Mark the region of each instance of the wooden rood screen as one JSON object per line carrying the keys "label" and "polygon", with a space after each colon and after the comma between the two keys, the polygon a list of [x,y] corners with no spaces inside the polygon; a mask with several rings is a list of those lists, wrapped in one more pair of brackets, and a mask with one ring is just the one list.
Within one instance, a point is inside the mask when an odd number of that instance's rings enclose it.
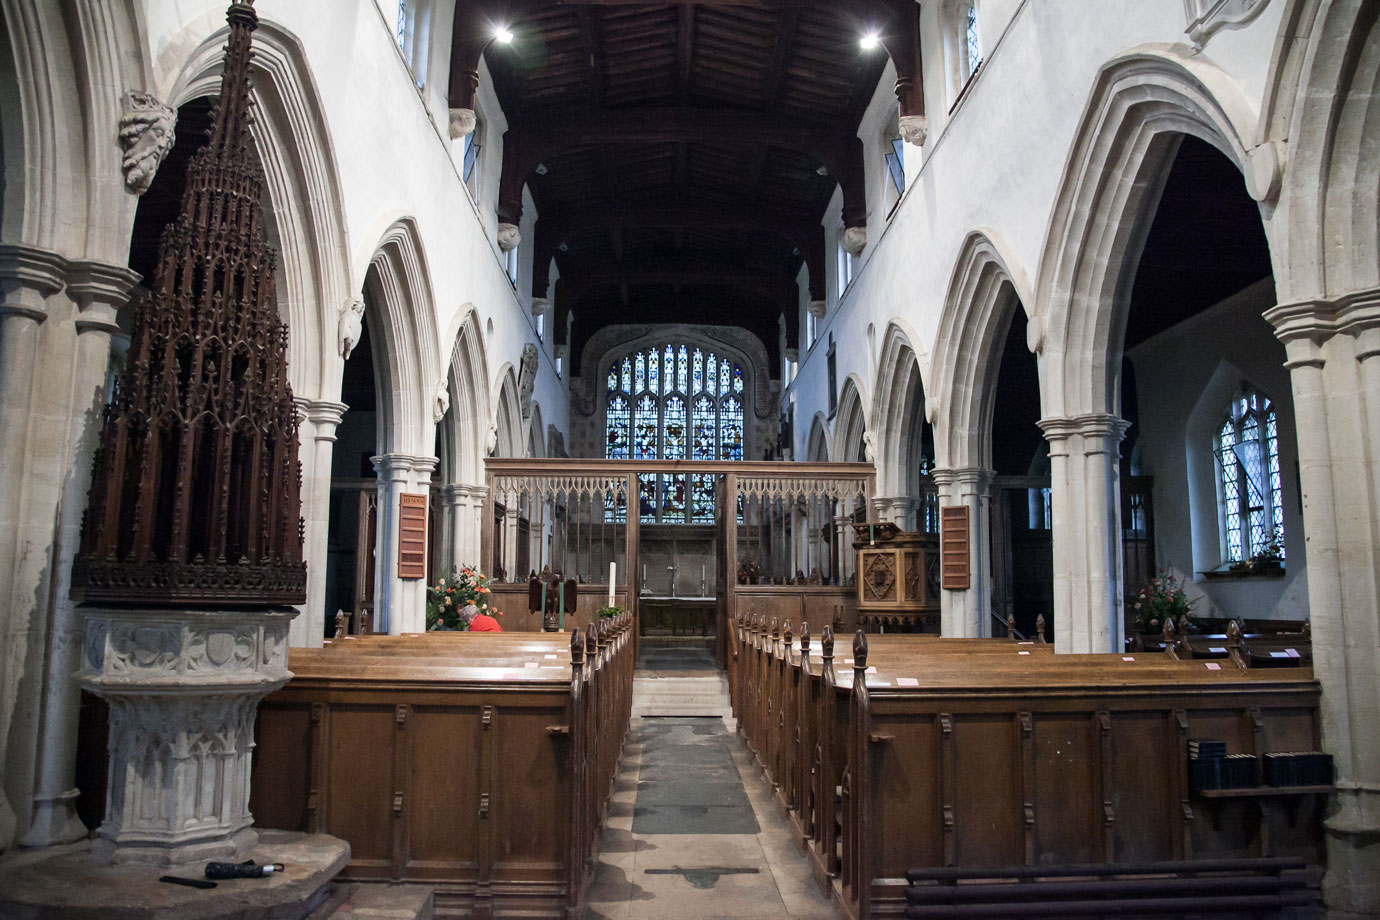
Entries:
{"label": "wooden rood screen", "polygon": [[[850,627],[856,604],[850,588],[855,574],[850,523],[866,518],[874,475],[872,464],[696,461],[616,461],[592,459],[493,459],[486,461],[490,505],[484,538],[495,601],[504,612],[505,630],[540,629],[539,618],[526,610],[526,583],[529,573],[549,568],[581,582],[573,610],[567,610],[566,626],[583,626],[608,601],[610,564],[615,565],[614,603],[636,613],[641,595],[717,598],[720,639],[726,634],[721,624],[741,609],[766,607],[776,615]],[[716,547],[690,563],[685,554],[664,548],[676,545],[675,535],[700,529]]]}

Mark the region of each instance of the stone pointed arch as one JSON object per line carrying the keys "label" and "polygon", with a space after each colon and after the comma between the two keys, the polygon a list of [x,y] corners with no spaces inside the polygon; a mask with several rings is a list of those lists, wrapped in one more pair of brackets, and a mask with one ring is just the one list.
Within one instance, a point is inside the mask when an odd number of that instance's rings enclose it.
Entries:
{"label": "stone pointed arch", "polygon": [[491,429],[493,440],[489,455],[496,457],[520,457],[526,454],[526,440],[523,429],[521,408],[518,393],[518,384],[515,370],[511,362],[505,362],[495,383]]}
{"label": "stone pointed arch", "polygon": [[[289,326],[290,348],[289,371],[294,392],[300,399],[339,399],[343,362],[337,333],[341,311],[358,285],[352,282],[340,176],[321,97],[300,39],[271,20],[262,19],[254,35],[254,54],[251,66],[252,133],[265,176],[276,231],[282,284],[279,288],[280,312]],[[200,96],[214,96],[219,89],[223,50],[228,30],[224,26],[203,37],[177,72],[168,91],[168,104],[176,107]],[[180,41],[169,46],[180,51]]]}
{"label": "stone pointed arch", "polygon": [[378,410],[380,453],[429,456],[434,444],[432,411],[435,392],[441,380],[436,344],[438,340],[432,285],[415,220],[405,217],[393,223],[381,236],[365,277],[366,311],[372,335],[376,371],[381,381]]}
{"label": "stone pointed arch", "polygon": [[1116,413],[1122,340],[1131,284],[1153,211],[1182,134],[1193,135],[1216,147],[1246,174],[1248,190],[1257,201],[1269,196],[1271,183],[1248,169],[1247,141],[1256,126],[1256,113],[1233,80],[1202,57],[1188,57],[1183,46],[1145,44],[1113,59],[1098,74],[1068,158],[1042,255],[1031,326],[1031,343],[1040,355],[1043,411],[1048,418]]}
{"label": "stone pointed arch", "polygon": [[442,437],[446,445],[446,466],[441,473],[452,483],[482,485],[484,478],[482,463],[489,419],[488,369],[479,314],[472,304],[466,303],[457,314],[458,325],[448,339],[453,342],[447,372],[447,384],[450,395],[450,407],[442,428]]}
{"label": "stone pointed arch", "polygon": [[1059,652],[1110,652],[1121,647],[1123,636],[1123,569],[1117,459],[1126,426],[1119,416],[1122,348],[1131,288],[1155,207],[1182,136],[1193,135],[1215,147],[1245,173],[1247,189],[1256,200],[1267,200],[1276,192],[1270,175],[1247,169],[1249,157],[1246,141],[1256,128],[1257,114],[1233,81],[1203,56],[1189,58],[1181,46],[1145,45],[1112,59],[1097,76],[1066,164],[1042,257],[1028,340],[1039,358],[1042,418],[1040,424],[1050,444],[1055,646]]}
{"label": "stone pointed arch", "polygon": [[903,319],[892,318],[884,334],[874,391],[875,395],[871,428],[876,434],[877,491],[880,496],[915,498],[913,485],[908,474],[919,465],[918,439],[926,413],[930,362],[913,331]]}
{"label": "stone pointed arch", "polygon": [[870,402],[866,396],[865,384],[856,372],[847,376],[843,385],[835,418],[833,442],[835,459],[842,462],[863,462],[874,459],[867,456],[869,449],[866,445],[872,433],[868,428],[869,408]]}
{"label": "stone pointed arch", "polygon": [[936,465],[948,469],[991,467],[991,431],[997,379],[993,369],[999,364],[1009,325],[1018,303],[1027,307],[1032,303],[1030,283],[1023,269],[1008,256],[1011,250],[997,231],[984,226],[969,233],[959,251],[946,295],[934,353],[932,378],[938,406],[932,406],[936,441]]}
{"label": "stone pointed arch", "polygon": [[806,448],[806,460],[812,462],[829,462],[832,453],[830,433],[825,414],[821,411],[817,411],[812,421]]}
{"label": "stone pointed arch", "polygon": [[533,399],[530,422],[527,427],[528,432],[524,443],[526,448],[525,455],[532,458],[539,458],[547,456],[546,433],[540,403]]}

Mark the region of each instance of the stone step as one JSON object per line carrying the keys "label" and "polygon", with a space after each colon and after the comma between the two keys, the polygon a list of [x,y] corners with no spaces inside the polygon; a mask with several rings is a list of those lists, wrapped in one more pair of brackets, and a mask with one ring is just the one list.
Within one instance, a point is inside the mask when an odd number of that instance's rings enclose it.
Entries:
{"label": "stone step", "polygon": [[432,887],[421,885],[374,883],[355,883],[348,886],[348,890],[342,899],[333,899],[334,911],[319,915],[313,914],[310,920],[434,920],[434,896]]}

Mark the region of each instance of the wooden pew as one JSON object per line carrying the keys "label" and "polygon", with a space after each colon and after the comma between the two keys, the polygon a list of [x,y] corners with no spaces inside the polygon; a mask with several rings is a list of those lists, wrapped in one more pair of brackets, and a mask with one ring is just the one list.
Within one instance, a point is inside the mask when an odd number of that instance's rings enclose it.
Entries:
{"label": "wooden pew", "polygon": [[811,858],[817,879],[833,888],[849,916],[902,916],[905,907],[903,875],[910,868],[1050,866],[1103,862],[1118,865],[1231,857],[1294,856],[1316,865],[1321,861],[1321,796],[1289,793],[1196,795],[1187,786],[1187,739],[1222,738],[1237,753],[1316,749],[1319,743],[1318,688],[1309,669],[1242,671],[1227,661],[1177,661],[1164,654],[1055,656],[1048,645],[904,635],[869,635],[850,660],[835,655],[829,629],[819,649],[785,641],[786,629],[747,616],[734,625],[740,726]]}
{"label": "wooden pew", "polygon": [[341,877],[353,881],[416,882],[434,886],[439,915],[572,917],[581,911],[599,827],[605,816],[630,715],[633,660],[631,618],[626,615],[583,632],[520,635],[463,633],[364,638],[319,649],[293,649],[288,662],[295,678],[259,706],[252,809],[260,826],[336,834],[351,843],[352,858]]}

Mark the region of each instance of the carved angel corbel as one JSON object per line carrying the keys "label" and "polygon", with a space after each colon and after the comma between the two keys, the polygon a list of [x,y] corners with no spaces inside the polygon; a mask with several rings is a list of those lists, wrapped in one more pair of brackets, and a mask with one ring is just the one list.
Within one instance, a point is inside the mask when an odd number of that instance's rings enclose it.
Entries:
{"label": "carved angel corbel", "polygon": [[450,406],[450,397],[446,379],[441,379],[437,383],[433,405],[433,421],[438,424],[445,416]]}
{"label": "carved angel corbel", "polygon": [[362,336],[362,323],[365,310],[365,305],[363,300],[358,297],[346,302],[341,308],[339,315],[338,348],[343,359],[348,360],[350,356]]}

